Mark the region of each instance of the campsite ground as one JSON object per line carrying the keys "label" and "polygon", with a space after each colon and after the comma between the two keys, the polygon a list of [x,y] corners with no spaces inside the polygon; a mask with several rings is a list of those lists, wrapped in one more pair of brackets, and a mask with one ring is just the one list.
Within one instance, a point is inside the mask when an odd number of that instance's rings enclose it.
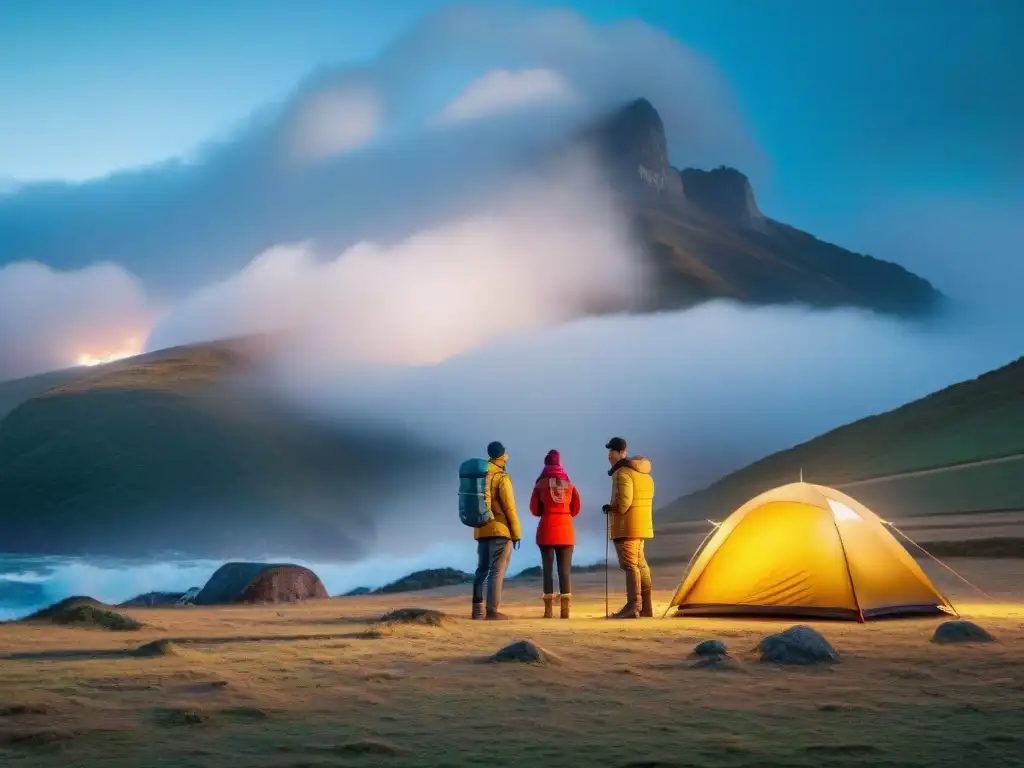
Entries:
{"label": "campsite ground", "polygon": [[[945,571],[925,561],[926,570],[962,611],[998,637],[996,645],[939,646],[929,642],[936,620],[814,624],[843,655],[840,664],[823,668],[787,668],[759,663],[752,651],[759,639],[794,622],[681,619],[605,622],[602,573],[577,577],[573,621],[539,620],[538,583],[512,582],[507,591],[508,623],[468,621],[465,587],[399,595],[344,598],[283,607],[140,609],[125,611],[147,625],[139,631],[121,632],[13,624],[0,627],[0,764],[5,766],[218,767],[314,768],[343,765],[702,765],[706,766],[805,765],[1024,765],[1024,734],[1020,730],[1024,685],[1024,605],[1020,604],[1024,559],[949,561],[1000,602],[988,603]],[[700,530],[667,530],[655,549],[657,601],[664,607],[683,567],[667,553]],[[548,665],[483,663],[487,654],[525,637],[559,657]],[[374,624],[384,611],[407,606],[434,608],[456,616],[441,627]],[[687,655],[698,640],[723,639],[739,662],[733,669],[695,669]],[[160,638],[176,638],[169,655],[142,657],[125,652]]]}

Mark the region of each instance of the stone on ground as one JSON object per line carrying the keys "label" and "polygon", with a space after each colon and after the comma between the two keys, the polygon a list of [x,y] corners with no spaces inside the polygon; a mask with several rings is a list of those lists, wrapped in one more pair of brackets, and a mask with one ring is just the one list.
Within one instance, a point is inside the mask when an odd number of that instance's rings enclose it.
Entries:
{"label": "stone on ground", "polygon": [[932,637],[932,642],[941,644],[962,643],[985,643],[994,642],[995,638],[986,630],[973,622],[962,620],[955,620],[942,623],[936,629]]}
{"label": "stone on ground", "polygon": [[489,658],[492,662],[515,662],[544,664],[557,660],[557,657],[528,640],[520,640],[503,648]]}
{"label": "stone on ground", "polygon": [[782,664],[818,664],[839,662],[840,658],[837,652],[820,633],[807,625],[797,625],[776,634],[765,637],[757,647],[761,661]]}
{"label": "stone on ground", "polygon": [[389,612],[381,617],[381,623],[390,624],[409,624],[438,627],[443,625],[447,617],[443,612],[435,610],[419,608],[401,608]]}
{"label": "stone on ground", "polygon": [[728,656],[728,651],[726,646],[722,641],[716,640],[705,640],[696,645],[693,650],[691,655],[695,657],[722,656]]}

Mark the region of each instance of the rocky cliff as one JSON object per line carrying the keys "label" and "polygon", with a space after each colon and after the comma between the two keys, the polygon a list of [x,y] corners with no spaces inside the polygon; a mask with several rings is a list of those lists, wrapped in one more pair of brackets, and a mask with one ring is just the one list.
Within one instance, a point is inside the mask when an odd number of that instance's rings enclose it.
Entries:
{"label": "rocky cliff", "polygon": [[721,167],[710,170],[690,168],[679,170],[671,165],[664,124],[655,107],[645,99],[637,99],[598,123],[581,137],[597,149],[611,180],[633,212],[637,233],[657,271],[642,310],[678,308],[717,298],[728,298],[752,304],[799,303],[815,307],[856,306],[898,316],[919,317],[930,315],[943,305],[943,296],[926,280],[893,263],[847,250],[765,216],[757,205],[754,190],[747,176],[737,169]]}

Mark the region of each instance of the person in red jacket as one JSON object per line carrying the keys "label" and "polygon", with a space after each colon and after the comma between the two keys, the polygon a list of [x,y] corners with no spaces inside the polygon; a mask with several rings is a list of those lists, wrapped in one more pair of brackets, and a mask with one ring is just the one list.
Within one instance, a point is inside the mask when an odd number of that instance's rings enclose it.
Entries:
{"label": "person in red jacket", "polygon": [[558,451],[550,450],[544,460],[544,469],[535,484],[530,501],[530,509],[533,516],[540,518],[537,529],[536,541],[542,555],[545,618],[553,618],[553,567],[557,559],[557,566],[560,594],[560,616],[564,619],[569,618],[571,599],[571,567],[575,538],[573,520],[580,512],[581,500],[577,489],[562,466]]}

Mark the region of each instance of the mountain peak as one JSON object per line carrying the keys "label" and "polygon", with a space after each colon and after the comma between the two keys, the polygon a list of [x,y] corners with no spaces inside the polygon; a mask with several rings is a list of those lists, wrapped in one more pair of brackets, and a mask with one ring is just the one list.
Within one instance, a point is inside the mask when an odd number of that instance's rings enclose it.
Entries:
{"label": "mountain peak", "polygon": [[759,228],[763,223],[765,218],[757,206],[752,187],[747,176],[738,170],[727,166],[720,166],[709,171],[693,168],[684,169],[680,173],[684,193],[687,200],[707,212],[723,220],[749,228]]}
{"label": "mountain peak", "polygon": [[682,194],[682,184],[677,172],[670,166],[664,123],[656,108],[646,98],[638,98],[609,115],[593,132],[602,153],[619,174],[641,182],[659,192]]}

